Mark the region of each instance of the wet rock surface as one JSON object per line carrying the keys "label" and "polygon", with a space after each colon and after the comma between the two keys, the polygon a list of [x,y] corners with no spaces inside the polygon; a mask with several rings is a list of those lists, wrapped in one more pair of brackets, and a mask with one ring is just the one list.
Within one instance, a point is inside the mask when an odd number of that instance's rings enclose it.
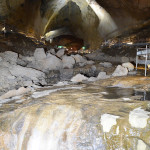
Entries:
{"label": "wet rock surface", "polygon": [[103,96],[110,93],[105,87],[115,85],[119,83],[123,85],[130,85],[131,90],[134,87],[138,88],[139,83],[143,81],[143,85],[149,86],[150,80],[147,78],[137,77],[136,79],[133,77],[117,77],[108,79],[96,81],[95,83],[75,85],[67,85],[59,87],[50,87],[37,89],[23,96],[4,100],[0,102],[0,149],[20,149],[24,148],[29,149],[44,150],[52,149],[54,150],[59,149],[68,150],[66,149],[79,150],[83,150],[87,149],[91,150],[131,149],[149,149],[150,133],[149,129],[150,127],[150,112],[148,111],[149,105],[149,101],[138,101],[133,98],[133,96],[127,95],[123,97],[113,98],[108,99]]}

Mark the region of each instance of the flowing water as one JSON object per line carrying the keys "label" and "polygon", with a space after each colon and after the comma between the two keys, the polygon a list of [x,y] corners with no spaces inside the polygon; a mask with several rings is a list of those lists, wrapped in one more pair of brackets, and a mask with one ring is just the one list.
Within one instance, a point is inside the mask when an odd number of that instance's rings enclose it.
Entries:
{"label": "flowing water", "polygon": [[98,83],[93,83],[89,84],[70,85],[59,87],[54,87],[42,88],[21,97],[15,97],[10,99],[4,100],[0,102],[0,150],[146,150],[150,149],[150,120],[149,116],[150,114],[149,110],[150,108],[149,101],[141,101],[135,100],[135,89],[129,88],[124,89],[111,87],[105,88],[101,87]]}

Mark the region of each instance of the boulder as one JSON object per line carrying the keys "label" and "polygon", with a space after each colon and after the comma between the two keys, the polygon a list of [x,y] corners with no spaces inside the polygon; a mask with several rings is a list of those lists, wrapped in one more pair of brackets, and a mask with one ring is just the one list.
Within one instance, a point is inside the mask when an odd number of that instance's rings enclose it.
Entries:
{"label": "boulder", "polygon": [[132,63],[128,62],[127,63],[123,63],[122,66],[128,69],[128,71],[133,71],[134,69],[134,65]]}
{"label": "boulder", "polygon": [[13,87],[14,88],[16,84],[16,77],[12,75],[7,67],[0,65],[0,91],[1,91],[5,92],[6,88],[8,90],[12,88]]}
{"label": "boulder", "polygon": [[49,53],[46,58],[41,60],[35,61],[35,60],[29,63],[27,66],[28,67],[40,70],[40,71],[47,72],[51,70],[57,70],[61,69],[63,65],[62,66],[62,61],[60,59],[53,55]]}
{"label": "boulder", "polygon": [[0,57],[0,62],[3,60],[1,56]]}
{"label": "boulder", "polygon": [[129,62],[129,58],[127,57],[121,57],[121,62],[124,63]]}
{"label": "boulder", "polygon": [[86,64],[89,65],[93,65],[95,62],[91,60],[92,61],[86,61]]}
{"label": "boulder", "polygon": [[69,69],[73,68],[73,67],[75,63],[75,59],[71,56],[63,56],[62,59],[63,64],[63,68]]}
{"label": "boulder", "polygon": [[87,80],[90,82],[94,82],[98,79],[95,77],[91,77]]}
{"label": "boulder", "polygon": [[51,70],[47,72],[46,75],[46,82],[49,84],[55,84],[59,82],[60,80],[60,71],[58,70]]}
{"label": "boulder", "polygon": [[24,78],[22,79],[29,81],[27,80],[31,81],[30,80],[34,82],[35,83],[37,83],[46,84],[45,79],[45,74],[43,72],[30,68],[23,67],[18,65],[13,65],[11,66],[10,66],[9,70],[11,74],[12,75],[16,77],[19,77]]}
{"label": "boulder", "polygon": [[22,65],[20,66],[26,67],[27,66],[27,62],[19,58],[17,60],[17,65]]}
{"label": "boulder", "polygon": [[51,49],[46,52],[47,54],[50,53],[53,55],[55,55],[56,54],[55,49]]}
{"label": "boulder", "polygon": [[65,53],[65,49],[60,49],[56,54],[56,56],[61,58]]}
{"label": "boulder", "polygon": [[86,63],[87,61],[85,57],[84,59],[81,55],[77,54],[78,55],[71,55],[75,60],[76,63]]}
{"label": "boulder", "polygon": [[111,77],[107,75],[106,72],[100,72],[97,77],[97,79],[106,79]]}
{"label": "boulder", "polygon": [[0,53],[0,55],[3,60],[4,61],[8,62],[12,64],[16,64],[17,62],[18,54],[14,52],[10,51],[5,51],[4,53]]}
{"label": "boulder", "polygon": [[118,65],[116,69],[112,75],[113,76],[126,76],[128,73],[128,69],[120,65]]}
{"label": "boulder", "polygon": [[55,56],[51,54],[48,54],[45,60],[44,60],[40,63],[45,63],[43,64],[44,66],[44,70],[59,70],[63,67],[62,62],[60,59]]}
{"label": "boulder", "polygon": [[73,69],[61,69],[60,72],[60,76],[61,80],[70,80],[73,76]]}
{"label": "boulder", "polygon": [[88,80],[88,78],[81,74],[78,74],[72,78],[71,81],[77,83],[77,82],[81,82],[85,80]]}
{"label": "boulder", "polygon": [[35,60],[40,61],[38,60],[46,59],[46,55],[44,49],[42,48],[36,48],[35,53],[34,51],[34,56]]}
{"label": "boulder", "polygon": [[1,96],[0,95],[0,100],[6,99],[12,97],[21,95],[26,93],[32,90],[29,88],[20,87],[18,90],[13,90],[9,91]]}
{"label": "boulder", "polygon": [[101,62],[100,65],[107,68],[113,67],[111,66],[113,65],[109,62]]}

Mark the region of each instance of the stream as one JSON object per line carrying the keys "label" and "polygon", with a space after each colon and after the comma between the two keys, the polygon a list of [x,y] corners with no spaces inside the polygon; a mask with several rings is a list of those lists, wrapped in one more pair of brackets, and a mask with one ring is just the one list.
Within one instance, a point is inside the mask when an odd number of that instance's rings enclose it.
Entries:
{"label": "stream", "polygon": [[89,84],[69,85],[58,87],[47,87],[38,89],[23,96],[17,96],[10,99],[7,99],[0,102],[0,150],[149,150],[150,148],[150,103],[149,105],[150,95],[148,91],[143,100],[139,98],[144,98],[144,93],[137,91],[132,88],[102,87],[98,84],[90,83]]}

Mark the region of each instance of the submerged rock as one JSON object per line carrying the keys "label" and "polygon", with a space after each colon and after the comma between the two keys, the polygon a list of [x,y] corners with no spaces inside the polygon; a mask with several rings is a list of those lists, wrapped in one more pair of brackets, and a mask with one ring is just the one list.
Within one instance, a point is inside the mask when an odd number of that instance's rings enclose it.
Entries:
{"label": "submerged rock", "polygon": [[118,65],[116,69],[112,75],[113,76],[125,76],[129,73],[128,72],[127,68],[123,67],[120,65]]}

